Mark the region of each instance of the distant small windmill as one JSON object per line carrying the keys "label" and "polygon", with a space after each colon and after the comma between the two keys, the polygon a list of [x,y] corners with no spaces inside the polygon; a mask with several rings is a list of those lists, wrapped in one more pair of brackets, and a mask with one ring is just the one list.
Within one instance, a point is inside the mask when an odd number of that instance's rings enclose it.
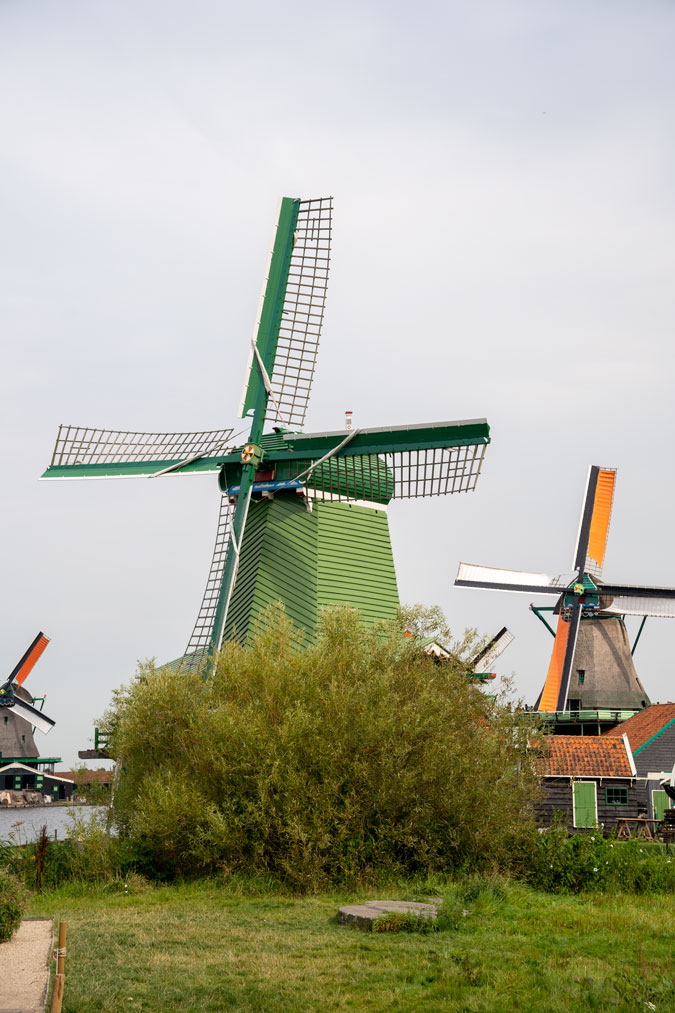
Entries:
{"label": "distant small windmill", "polygon": [[[471,676],[480,681],[487,681],[496,678],[496,674],[488,670],[515,638],[506,627],[502,627],[499,632],[488,641],[467,663],[468,670]],[[436,637],[430,636],[417,641],[422,652],[439,661],[447,661],[454,657],[449,647],[442,645]],[[405,637],[413,637],[412,633],[406,630]]]}
{"label": "distant small windmill", "polygon": [[675,617],[675,589],[605,583],[601,578],[615,489],[616,470],[591,466],[589,473],[573,564],[575,575],[570,582],[544,574],[505,570],[460,563],[455,586],[549,595],[559,599],[556,609],[559,615],[552,656],[544,686],[536,708],[546,712],[562,712],[573,700],[575,709],[610,708],[640,709],[650,702],[636,673],[623,617],[627,615],[646,616]]}
{"label": "distant small windmill", "polygon": [[21,731],[27,725],[14,725],[14,719],[19,718],[46,734],[54,727],[54,721],[32,705],[33,699],[23,687],[23,683],[49,643],[49,639],[40,631],[0,688],[0,756],[11,757],[38,754],[33,741],[26,743],[25,738],[29,731]]}
{"label": "distant small windmill", "polygon": [[502,627],[475,656],[470,663],[472,671],[475,677],[483,681],[495,678],[495,673],[490,672],[490,668],[514,640],[514,636],[506,627]]}
{"label": "distant small windmill", "polygon": [[[342,431],[302,434],[316,362],[327,288],[332,224],[332,197],[306,201],[284,197],[281,204],[254,336],[251,341],[248,372],[239,415],[252,421],[245,446],[233,445],[233,429],[194,433],[130,433],[61,425],[46,478],[81,478],[179,475],[216,472],[222,495],[215,548],[205,594],[184,660],[197,665],[221,645],[223,637],[249,638],[257,618],[272,601],[281,600],[293,622],[312,638],[322,607],[345,602],[359,608],[367,620],[395,618],[398,599],[386,510],[390,498],[432,496],[474,490],[490,435],[485,419],[372,429],[351,428],[351,412]],[[263,433],[266,421],[273,425],[272,432]]]}

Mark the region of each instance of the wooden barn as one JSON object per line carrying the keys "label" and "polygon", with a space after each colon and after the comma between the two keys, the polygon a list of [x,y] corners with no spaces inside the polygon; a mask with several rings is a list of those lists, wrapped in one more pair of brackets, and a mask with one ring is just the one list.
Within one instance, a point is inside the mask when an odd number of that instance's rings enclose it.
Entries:
{"label": "wooden barn", "polygon": [[636,818],[642,804],[635,766],[628,739],[625,735],[613,736],[578,736],[553,735],[546,737],[535,762],[542,778],[543,796],[538,808],[538,822],[543,826],[550,826],[558,812],[571,832],[598,827],[606,833],[614,829],[618,818]]}
{"label": "wooden barn", "polygon": [[641,809],[647,813],[650,819],[662,819],[665,809],[673,807],[673,803],[661,786],[661,781],[672,772],[675,761],[675,703],[651,704],[620,725],[604,733],[603,738],[617,738],[625,735],[628,740],[636,767],[640,791],[639,799]]}

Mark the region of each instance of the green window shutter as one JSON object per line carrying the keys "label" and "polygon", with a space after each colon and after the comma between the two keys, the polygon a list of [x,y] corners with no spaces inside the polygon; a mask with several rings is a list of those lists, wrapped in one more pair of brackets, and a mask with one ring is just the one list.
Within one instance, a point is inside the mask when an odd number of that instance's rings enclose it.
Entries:
{"label": "green window shutter", "polygon": [[574,826],[578,828],[591,828],[597,826],[596,789],[595,782],[585,782],[579,781],[574,783],[573,787],[574,793]]}
{"label": "green window shutter", "polygon": [[667,808],[669,808],[669,801],[667,793],[662,790],[653,790],[652,795],[654,814],[654,818],[660,820],[664,818],[664,813]]}

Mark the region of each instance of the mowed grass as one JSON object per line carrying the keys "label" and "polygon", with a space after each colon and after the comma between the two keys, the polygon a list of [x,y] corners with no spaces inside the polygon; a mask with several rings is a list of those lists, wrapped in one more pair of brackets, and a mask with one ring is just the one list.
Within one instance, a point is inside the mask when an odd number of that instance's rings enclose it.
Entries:
{"label": "mowed grass", "polygon": [[[675,1010],[675,915],[672,897],[595,895],[565,896],[538,893],[523,886],[470,883],[431,887],[445,897],[451,928],[432,934],[373,934],[337,925],[337,907],[365,899],[365,894],[297,897],[274,893],[256,893],[208,882],[154,888],[142,894],[111,894],[109,887],[74,887],[33,898],[30,915],[55,917],[68,923],[64,1012],[75,1013],[184,1010],[201,1013],[231,1010],[295,1013],[306,1010],[412,1011],[455,1010]],[[421,900],[421,890],[397,888],[379,890],[370,896]]]}

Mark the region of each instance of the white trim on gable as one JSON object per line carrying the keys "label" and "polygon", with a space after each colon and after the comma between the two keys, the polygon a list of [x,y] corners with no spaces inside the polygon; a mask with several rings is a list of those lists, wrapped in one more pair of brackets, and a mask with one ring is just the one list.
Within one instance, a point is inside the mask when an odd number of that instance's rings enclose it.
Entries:
{"label": "white trim on gable", "polygon": [[627,733],[624,732],[622,735],[623,740],[633,777],[637,777],[637,773],[632,752],[628,738]]}

